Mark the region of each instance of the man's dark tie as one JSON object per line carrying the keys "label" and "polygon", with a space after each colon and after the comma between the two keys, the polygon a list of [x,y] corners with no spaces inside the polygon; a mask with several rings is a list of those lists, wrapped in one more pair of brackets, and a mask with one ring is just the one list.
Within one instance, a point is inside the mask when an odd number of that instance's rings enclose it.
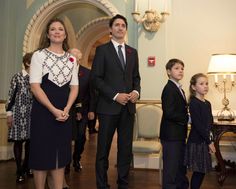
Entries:
{"label": "man's dark tie", "polygon": [[118,53],[121,64],[123,69],[125,69],[125,63],[124,56],[121,49],[122,47],[122,45],[119,45],[118,48]]}

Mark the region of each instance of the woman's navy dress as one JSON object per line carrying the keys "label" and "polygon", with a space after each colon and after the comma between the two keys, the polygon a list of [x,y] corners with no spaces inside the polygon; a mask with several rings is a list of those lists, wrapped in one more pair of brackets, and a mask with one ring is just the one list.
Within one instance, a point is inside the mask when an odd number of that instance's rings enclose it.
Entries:
{"label": "woman's navy dress", "polygon": [[[30,151],[29,168],[36,170],[47,170],[65,167],[71,160],[71,149],[72,127],[71,118],[64,122],[57,121],[54,115],[43,105],[34,98],[33,103],[31,117],[32,124],[31,127],[31,134]],[[78,85],[77,68],[75,58],[66,53],[60,56],[46,49],[34,52],[31,64],[31,70],[30,83],[41,83],[41,87],[47,96],[50,102],[58,109],[63,110],[66,106],[70,91],[70,85]]]}

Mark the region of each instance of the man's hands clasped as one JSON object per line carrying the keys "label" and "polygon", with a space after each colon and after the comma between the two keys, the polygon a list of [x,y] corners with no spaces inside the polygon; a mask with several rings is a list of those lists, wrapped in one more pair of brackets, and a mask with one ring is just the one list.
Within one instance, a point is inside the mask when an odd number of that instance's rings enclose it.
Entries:
{"label": "man's hands clasped", "polygon": [[126,105],[128,102],[129,101],[133,103],[135,103],[138,99],[139,96],[136,92],[132,91],[132,92],[128,94],[126,93],[119,93],[115,100],[119,103],[123,105]]}

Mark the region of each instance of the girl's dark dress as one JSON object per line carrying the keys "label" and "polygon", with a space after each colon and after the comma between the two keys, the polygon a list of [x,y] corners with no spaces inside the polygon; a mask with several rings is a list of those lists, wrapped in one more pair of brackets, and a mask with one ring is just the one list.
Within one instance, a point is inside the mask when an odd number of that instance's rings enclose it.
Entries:
{"label": "girl's dark dress", "polygon": [[191,124],[191,129],[188,140],[186,149],[185,158],[185,165],[192,171],[204,173],[211,171],[212,167],[211,155],[209,152],[209,147],[208,145],[212,142],[210,138],[211,129],[212,129],[213,118],[212,113],[211,106],[210,102],[206,100],[202,101],[195,97],[192,97],[190,100],[189,109],[192,123]]}
{"label": "girl's dark dress", "polygon": [[[31,117],[32,123],[31,131],[30,156],[29,165],[31,169],[38,170],[48,170],[64,167],[71,161],[71,144],[72,126],[70,118],[65,122],[61,122],[57,121],[54,115],[44,106],[34,98]],[[32,75],[30,78],[30,83],[41,83],[41,87],[47,96],[50,102],[58,109],[63,110],[66,106],[70,91],[70,85],[78,85],[77,68],[75,58],[71,57],[67,52],[60,56],[46,49],[35,52],[32,58],[31,67]]]}

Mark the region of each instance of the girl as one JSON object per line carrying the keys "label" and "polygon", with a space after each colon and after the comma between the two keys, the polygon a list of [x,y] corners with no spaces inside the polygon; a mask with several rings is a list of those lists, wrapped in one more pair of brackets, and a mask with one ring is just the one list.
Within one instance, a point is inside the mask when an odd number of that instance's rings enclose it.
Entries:
{"label": "girl", "polygon": [[[30,115],[32,103],[32,95],[30,91],[29,76],[29,71],[31,58],[33,53],[26,53],[23,58],[24,69],[20,72],[14,75],[12,78],[10,86],[9,95],[6,107],[7,115],[7,124],[9,128],[8,137],[8,142],[14,142],[13,150],[17,168],[17,177],[16,181],[19,183],[24,181],[24,174],[33,175],[28,168],[29,145],[30,131]],[[22,148],[25,141],[25,150],[24,161],[22,165]]]}
{"label": "girl", "polygon": [[191,125],[191,129],[187,143],[187,146],[185,156],[185,164],[193,172],[191,180],[191,189],[199,189],[202,183],[205,173],[209,172],[212,168],[211,153],[215,153],[215,149],[213,141],[212,142],[211,132],[213,120],[211,105],[209,101],[204,98],[208,91],[208,81],[207,76],[201,73],[199,73],[192,76],[189,89],[190,91],[190,96],[189,109],[191,117],[192,124]]}

